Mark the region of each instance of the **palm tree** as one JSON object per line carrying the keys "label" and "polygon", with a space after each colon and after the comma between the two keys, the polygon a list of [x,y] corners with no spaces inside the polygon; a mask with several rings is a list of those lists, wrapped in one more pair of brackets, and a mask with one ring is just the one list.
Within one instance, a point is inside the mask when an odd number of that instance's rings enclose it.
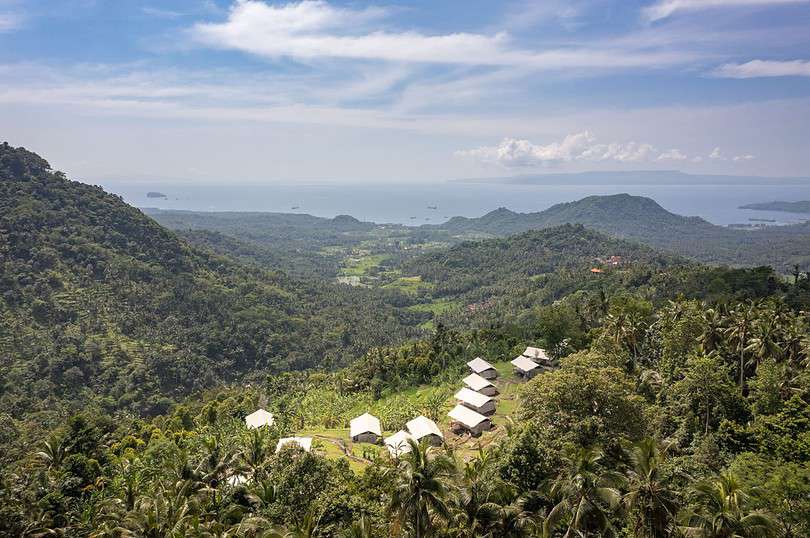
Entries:
{"label": "palm tree", "polygon": [[600,450],[592,448],[578,448],[568,455],[565,470],[549,485],[548,496],[556,502],[544,522],[543,528],[544,536],[550,536],[552,531],[560,526],[566,526],[564,538],[575,536],[586,537],[590,534],[608,535],[614,533],[609,517],[621,504],[621,495],[616,486],[622,481],[617,473],[603,470],[600,465],[603,454]]}
{"label": "palm tree", "polygon": [[67,454],[64,437],[54,436],[43,442],[43,449],[35,454],[46,465],[49,470],[60,467],[62,462]]}
{"label": "palm tree", "polygon": [[728,338],[733,345],[738,355],[738,363],[739,385],[741,389],[744,387],[745,375],[745,354],[748,345],[753,323],[755,319],[755,304],[749,301],[744,305],[740,305],[739,308],[730,312],[731,324],[723,330],[724,335]]}
{"label": "palm tree", "polygon": [[267,441],[267,435],[264,428],[259,428],[250,431],[244,447],[238,454],[238,465],[242,470],[247,471],[254,480],[262,480],[264,476],[265,467],[268,457],[271,453]]}
{"label": "palm tree", "polygon": [[702,315],[704,326],[703,331],[700,337],[700,348],[705,353],[709,353],[718,349],[722,343],[724,327],[723,328],[724,319],[720,312],[713,308],[708,308],[703,311]]}
{"label": "palm tree", "polygon": [[479,456],[471,461],[465,464],[462,481],[457,490],[453,504],[453,518],[455,527],[459,530],[458,536],[474,537],[484,535],[500,522],[503,510],[501,505],[510,495],[508,486],[504,483],[493,469],[491,453],[479,449]]}
{"label": "palm tree", "polygon": [[661,449],[652,438],[645,438],[635,445],[630,454],[631,465],[627,472],[628,489],[622,500],[634,521],[634,535],[640,538],[655,538],[671,536],[678,511],[678,501],[666,478],[662,476],[660,467],[665,457],[665,451]]}
{"label": "palm tree", "polygon": [[411,451],[400,459],[397,465],[392,468],[394,485],[389,508],[396,513],[399,525],[410,524],[417,538],[430,535],[433,528],[432,515],[448,521],[450,513],[447,503],[448,487],[447,482],[454,474],[456,469],[453,460],[442,454],[435,454],[429,446],[409,440]]}
{"label": "palm tree", "polygon": [[726,472],[711,480],[702,482],[695,486],[697,505],[679,515],[682,525],[681,530],[687,538],[732,538],[767,537],[775,535],[773,522],[769,515],[761,511],[749,510],[747,505],[749,498],[734,475]]}

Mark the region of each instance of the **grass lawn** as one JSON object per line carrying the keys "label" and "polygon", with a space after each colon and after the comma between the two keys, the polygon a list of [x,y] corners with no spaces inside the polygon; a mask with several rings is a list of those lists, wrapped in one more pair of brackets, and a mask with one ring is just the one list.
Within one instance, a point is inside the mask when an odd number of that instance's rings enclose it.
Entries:
{"label": "grass lawn", "polygon": [[380,265],[388,256],[384,254],[377,254],[375,255],[367,255],[355,258],[347,258],[344,262],[345,266],[340,271],[343,276],[363,276],[368,274],[369,270]]}
{"label": "grass lawn", "polygon": [[432,283],[424,282],[419,275],[415,276],[406,276],[400,277],[395,280],[384,285],[383,288],[389,288],[398,289],[404,293],[416,294],[420,289],[431,289],[434,287]]}

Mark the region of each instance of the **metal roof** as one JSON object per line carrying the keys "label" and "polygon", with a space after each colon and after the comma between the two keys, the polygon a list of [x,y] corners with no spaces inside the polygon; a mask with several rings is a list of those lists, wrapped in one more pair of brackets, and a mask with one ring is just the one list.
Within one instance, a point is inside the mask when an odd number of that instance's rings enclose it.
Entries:
{"label": "metal roof", "polygon": [[469,428],[473,428],[477,426],[488,419],[488,418],[460,404],[451,410],[448,414],[452,419],[462,423]]}
{"label": "metal roof", "polygon": [[464,387],[455,394],[455,398],[465,403],[467,403],[479,408],[493,399],[490,397],[465,387]]}
{"label": "metal roof", "polygon": [[545,350],[541,348],[531,347],[527,347],[525,351],[524,351],[522,355],[531,359],[539,359],[548,360],[549,358]]}
{"label": "metal roof", "polygon": [[297,445],[305,451],[310,452],[313,439],[310,437],[287,437],[279,439],[278,444],[277,442],[276,452],[278,452],[286,445]]}
{"label": "metal roof", "polygon": [[379,436],[382,436],[381,424],[378,418],[368,413],[364,413],[364,414],[351,420],[350,423],[350,438],[365,433],[373,433]]}
{"label": "metal roof", "polygon": [[443,435],[435,422],[422,415],[420,415],[406,424],[408,430],[414,439],[418,441],[427,436],[433,434],[443,438]]}
{"label": "metal roof", "polygon": [[272,414],[263,409],[259,409],[245,417],[245,422],[248,428],[255,429],[264,426],[272,426],[274,423],[274,418]]}
{"label": "metal roof", "polygon": [[472,373],[463,379],[463,383],[473,390],[478,391],[482,389],[491,386],[495,385],[488,380],[475,373]]}
{"label": "metal roof", "polygon": [[412,435],[406,431],[401,430],[384,440],[387,449],[392,456],[396,457],[411,451],[411,447],[408,441],[413,439]]}
{"label": "metal roof", "polygon": [[472,360],[467,363],[467,365],[473,372],[478,373],[494,368],[491,364],[479,357]]}
{"label": "metal roof", "polygon": [[539,367],[539,365],[530,359],[523,356],[519,356],[511,361],[511,364],[517,368],[525,372],[528,372],[535,369]]}

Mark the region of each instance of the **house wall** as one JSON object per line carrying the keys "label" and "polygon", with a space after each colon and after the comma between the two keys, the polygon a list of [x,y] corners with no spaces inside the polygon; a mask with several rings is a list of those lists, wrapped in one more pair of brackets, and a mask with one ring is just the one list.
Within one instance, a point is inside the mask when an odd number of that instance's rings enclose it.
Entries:
{"label": "house wall", "polygon": [[495,396],[499,394],[497,387],[493,386],[488,386],[490,387],[485,387],[479,391],[478,392],[487,396]]}
{"label": "house wall", "polygon": [[493,369],[489,369],[479,373],[480,376],[484,378],[489,380],[498,378],[497,377],[497,370]]}
{"label": "house wall", "polygon": [[494,401],[490,401],[480,407],[477,407],[471,404],[464,402],[459,402],[464,406],[483,415],[490,415],[495,413],[496,409],[496,405]]}
{"label": "house wall", "polygon": [[365,432],[367,433],[360,434],[353,437],[352,440],[353,442],[362,443],[366,443],[377,444],[382,439],[375,434],[370,432]]}

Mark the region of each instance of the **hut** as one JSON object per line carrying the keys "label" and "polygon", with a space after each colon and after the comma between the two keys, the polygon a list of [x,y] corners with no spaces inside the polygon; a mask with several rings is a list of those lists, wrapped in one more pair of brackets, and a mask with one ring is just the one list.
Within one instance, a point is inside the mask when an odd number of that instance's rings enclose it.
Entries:
{"label": "hut", "polygon": [[531,347],[527,347],[522,356],[526,357],[535,361],[543,360],[544,361],[549,361],[550,359],[547,354],[545,350],[541,348]]}
{"label": "hut", "polygon": [[497,370],[491,364],[479,357],[468,362],[467,365],[473,373],[477,374],[482,377],[489,380],[496,379],[498,375]]}
{"label": "hut", "polygon": [[411,451],[411,446],[408,442],[414,438],[407,431],[401,430],[391,436],[385,438],[384,443],[392,457],[398,457]]}
{"label": "hut", "polygon": [[500,393],[497,388],[493,383],[477,374],[473,373],[463,379],[463,383],[469,388],[487,396],[496,396]]}
{"label": "hut", "polygon": [[479,436],[485,431],[492,429],[492,423],[490,419],[483,415],[474,411],[463,405],[459,404],[451,410],[448,414],[452,420],[451,427],[456,432],[468,431],[473,436]]}
{"label": "hut", "polygon": [[364,443],[368,443],[377,444],[382,438],[382,433],[380,421],[378,418],[368,413],[364,414],[351,420],[350,423],[350,436],[353,442]]}
{"label": "hut", "polygon": [[420,415],[406,424],[407,428],[414,440],[418,443],[424,441],[433,446],[440,446],[443,442],[443,435],[435,422],[422,415]]}
{"label": "hut", "polygon": [[246,416],[245,419],[246,426],[250,429],[255,429],[266,426],[272,426],[274,423],[274,418],[272,414],[263,409],[258,409],[258,410]]}
{"label": "hut", "polygon": [[480,414],[485,415],[491,415],[495,413],[496,408],[495,401],[490,397],[464,387],[455,394],[455,398],[463,405]]}
{"label": "hut", "polygon": [[530,379],[541,371],[540,366],[532,360],[524,356],[519,356],[511,361],[511,363],[514,367],[517,375],[526,379]]}
{"label": "hut", "polygon": [[280,451],[286,446],[297,446],[306,452],[310,452],[312,445],[313,438],[309,437],[287,437],[279,439],[276,448],[276,452]]}

